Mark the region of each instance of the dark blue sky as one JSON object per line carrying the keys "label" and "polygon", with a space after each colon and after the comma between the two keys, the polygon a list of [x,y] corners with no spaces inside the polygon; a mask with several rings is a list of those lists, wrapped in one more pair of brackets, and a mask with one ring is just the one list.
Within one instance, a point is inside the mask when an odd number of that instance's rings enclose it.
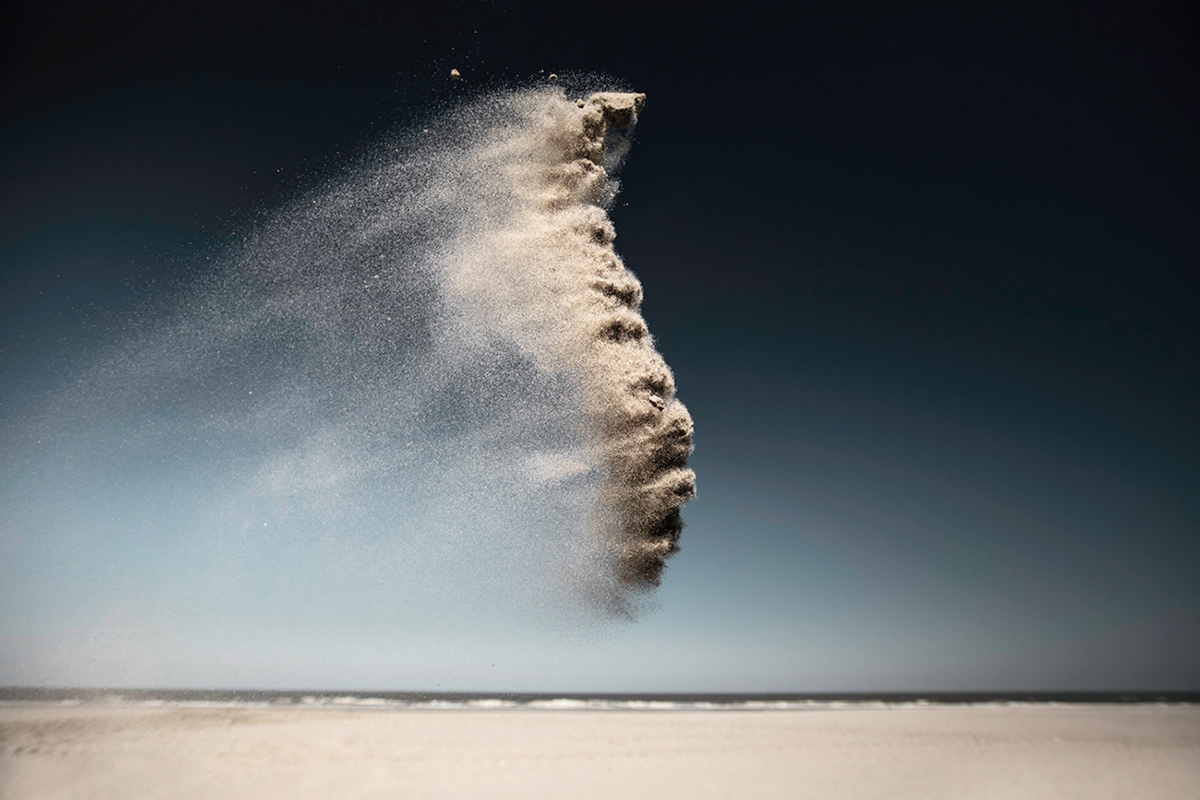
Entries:
{"label": "dark blue sky", "polygon": [[[649,95],[613,215],[619,252],[645,285],[644,313],[696,422],[698,499],[685,509],[684,549],[667,570],[658,614],[607,641],[513,647],[509,673],[453,672],[459,688],[666,689],[1200,689],[1200,278],[1200,16],[1188,3],[709,4],[329,4],[301,10],[291,4],[6,3],[0,45],[0,398],[8,419],[46,393],[131,304],[156,300],[205,270],[205,254],[220,251],[295,193],[331,176],[381,136],[468,94],[552,71],[603,72]],[[194,681],[380,683],[386,673],[267,669],[216,677],[199,670]],[[10,590],[2,635],[19,642],[34,591]],[[467,644],[440,649],[446,662],[471,658]],[[16,552],[22,534],[8,521],[5,547]]]}

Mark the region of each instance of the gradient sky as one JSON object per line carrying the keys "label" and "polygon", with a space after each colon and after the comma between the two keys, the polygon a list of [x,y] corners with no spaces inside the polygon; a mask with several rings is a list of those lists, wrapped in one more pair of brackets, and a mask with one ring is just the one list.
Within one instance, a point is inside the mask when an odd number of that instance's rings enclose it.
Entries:
{"label": "gradient sky", "polygon": [[[685,508],[683,551],[670,562],[654,611],[639,622],[572,631],[516,621],[505,627],[429,623],[342,596],[324,605],[312,554],[281,562],[268,577],[241,563],[238,603],[198,595],[186,620],[146,610],[187,572],[184,557],[143,536],[100,543],[106,565],[0,511],[0,684],[610,691],[1200,690],[1200,152],[1200,19],[1193,4],[1013,3],[766,4],[333,3],[300,12],[289,4],[32,3],[4,3],[0,44],[0,411],[7,428],[69,376],[112,320],[204,273],[206,260],[305,187],[330,177],[387,132],[415,122],[474,87],[574,70],[609,74],[649,95],[614,210],[618,250],[646,287],[643,311],[695,420],[699,498]],[[70,506],[70,486],[47,486],[44,493]],[[8,501],[19,462],[6,458]],[[463,71],[465,88],[446,79],[451,66]],[[219,541],[202,558],[221,560]]]}

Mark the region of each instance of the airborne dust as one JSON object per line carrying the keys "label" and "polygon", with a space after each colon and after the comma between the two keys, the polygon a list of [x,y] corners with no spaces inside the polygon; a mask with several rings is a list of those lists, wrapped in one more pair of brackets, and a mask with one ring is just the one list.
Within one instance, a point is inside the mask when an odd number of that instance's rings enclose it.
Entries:
{"label": "airborne dust", "polygon": [[682,505],[693,496],[692,423],[639,312],[643,289],[614,251],[609,208],[643,95],[615,92],[571,95],[557,83],[472,99],[381,144],[338,177],[277,211],[195,283],[96,337],[95,348],[60,389],[3,419],[5,531],[23,542],[23,576],[4,593],[13,610],[36,604],[53,628],[28,639],[29,674],[55,674],[44,666],[60,652],[91,653],[92,665],[62,672],[62,681],[112,683],[144,648],[150,665],[201,658],[236,626],[286,633],[324,627],[377,630],[444,613],[485,615],[500,607],[594,609],[603,617],[634,618],[679,544]]}

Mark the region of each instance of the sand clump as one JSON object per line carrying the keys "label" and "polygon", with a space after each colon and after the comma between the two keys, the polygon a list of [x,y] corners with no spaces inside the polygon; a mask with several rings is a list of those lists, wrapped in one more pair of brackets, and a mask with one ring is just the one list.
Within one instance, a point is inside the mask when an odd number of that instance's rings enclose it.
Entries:
{"label": "sand clump", "polygon": [[609,175],[629,150],[628,135],[646,101],[642,93],[599,92],[573,103],[560,91],[528,94],[513,106],[522,121],[515,135],[484,150],[484,157],[497,159],[510,188],[508,214],[489,231],[471,230],[472,242],[456,250],[471,255],[447,266],[453,291],[474,308],[487,308],[486,317],[544,369],[577,375],[591,437],[605,480],[592,521],[595,549],[610,566],[612,581],[594,596],[618,613],[625,607],[627,593],[657,587],[666,559],[676,551],[683,524],[679,508],[695,495],[695,473],[686,466],[692,450],[693,423],[685,406],[675,396],[674,376],[656,348],[640,310],[643,288],[613,248],[616,231],[606,211],[619,188]]}

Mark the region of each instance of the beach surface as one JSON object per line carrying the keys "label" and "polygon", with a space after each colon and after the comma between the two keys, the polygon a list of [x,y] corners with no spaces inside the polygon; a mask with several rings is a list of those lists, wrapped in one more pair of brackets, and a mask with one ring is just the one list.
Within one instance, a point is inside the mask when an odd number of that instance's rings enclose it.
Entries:
{"label": "beach surface", "polygon": [[345,710],[336,708],[136,706],[10,704],[0,707],[0,797],[10,800],[181,798],[614,798],[731,797],[770,798],[981,798],[1194,799],[1200,796],[1200,706],[1134,705],[921,706],[772,711]]}

